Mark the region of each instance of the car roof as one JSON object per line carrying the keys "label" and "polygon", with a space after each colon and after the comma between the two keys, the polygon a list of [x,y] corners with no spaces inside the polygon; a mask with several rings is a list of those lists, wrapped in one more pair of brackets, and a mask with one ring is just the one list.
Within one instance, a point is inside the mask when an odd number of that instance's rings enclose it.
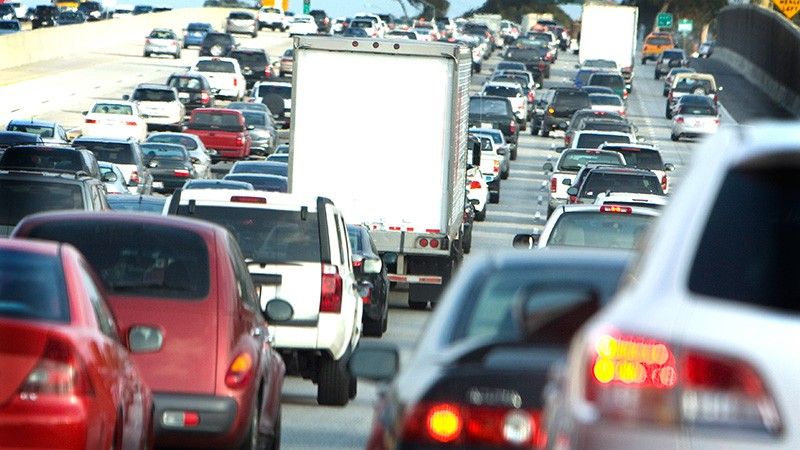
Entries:
{"label": "car roof", "polygon": [[257,82],[255,86],[254,87],[265,85],[281,86],[286,87],[290,87],[293,85],[289,82],[268,81],[260,81],[262,82]]}
{"label": "car roof", "polygon": [[236,59],[227,57],[206,56],[202,56],[198,58],[196,62],[205,61],[214,61],[233,62],[238,62]]}
{"label": "car roof", "polygon": [[484,84],[484,87],[491,86],[501,87],[505,87],[515,89],[519,88],[519,84],[517,83],[501,81],[489,81]]}
{"label": "car roof", "polygon": [[49,121],[34,119],[13,119],[8,122],[8,125],[22,125],[24,124],[38,126],[47,126],[54,127],[57,123],[53,121]]}
{"label": "car roof", "polygon": [[[316,212],[318,197],[299,196],[295,194],[256,190],[226,189],[190,189],[181,191],[179,201],[181,205],[194,201],[199,204],[205,203],[217,206],[244,207],[267,209],[287,209],[298,210],[304,206],[308,208],[309,212]],[[234,197],[256,197],[265,199],[267,203],[237,202],[230,201]]]}
{"label": "car roof", "polygon": [[12,239],[0,238],[0,250],[8,250],[54,256],[58,255],[60,248],[64,244],[57,242],[36,240],[20,239]]}
{"label": "car roof", "polygon": [[627,175],[646,176],[656,176],[651,170],[645,169],[640,169],[632,167],[626,166],[617,166],[604,164],[596,167],[590,167],[589,169],[593,174],[594,172],[601,173],[607,173]]}
{"label": "car roof", "polygon": [[[580,205],[571,204],[567,205],[561,205],[562,214],[577,213],[585,213],[587,212],[601,214],[616,214],[614,213],[600,211],[605,206],[614,206],[612,205]],[[642,206],[633,206],[625,205],[625,207],[630,208],[632,215],[642,215],[655,217],[660,216],[660,212],[651,208]]]}
{"label": "car roof", "polygon": [[141,83],[134,88],[137,89],[142,89],[165,90],[170,90],[174,89],[174,88],[165,84],[149,83]]}
{"label": "car roof", "polygon": [[640,143],[633,143],[629,144],[621,143],[606,143],[601,145],[603,150],[607,149],[615,151],[632,151],[649,150],[660,151],[654,144]]}
{"label": "car roof", "polygon": [[89,142],[110,143],[114,143],[135,144],[135,141],[129,139],[125,139],[112,137],[104,137],[86,136],[82,136],[73,140],[73,144],[76,142]]}

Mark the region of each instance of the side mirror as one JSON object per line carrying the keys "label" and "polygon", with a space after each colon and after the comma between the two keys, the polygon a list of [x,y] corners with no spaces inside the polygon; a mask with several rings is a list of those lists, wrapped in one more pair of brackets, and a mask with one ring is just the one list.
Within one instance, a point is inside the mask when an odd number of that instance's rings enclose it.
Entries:
{"label": "side mirror", "polygon": [[480,204],[480,200],[476,199],[471,199],[470,198],[469,203],[475,206],[478,206],[476,205]]}
{"label": "side mirror", "polygon": [[556,153],[560,153],[564,151],[567,148],[563,146],[558,146],[560,147],[555,147],[554,150]]}
{"label": "side mirror", "polygon": [[126,95],[128,94],[124,95],[123,94],[122,99],[126,101],[130,99],[130,95]]}
{"label": "side mirror", "polygon": [[572,182],[571,178],[566,178],[562,180],[562,184],[567,186],[571,186]]}
{"label": "side mirror", "polygon": [[153,159],[153,160],[148,161],[147,166],[149,168],[154,168],[158,167],[159,164],[158,161]]}
{"label": "side mirror", "polygon": [[375,274],[380,273],[383,267],[381,259],[365,259],[363,262],[363,272],[367,274]]}
{"label": "side mirror", "polygon": [[112,183],[117,181],[118,179],[117,175],[113,172],[108,172],[104,174],[103,174],[101,178],[101,181],[108,183]]}
{"label": "side mirror", "polygon": [[664,166],[664,170],[667,171],[674,171],[675,169],[674,165],[671,163],[666,163]]}
{"label": "side mirror", "polygon": [[721,92],[725,89],[721,86],[720,86],[717,88],[717,92]]}
{"label": "side mirror", "polygon": [[552,164],[553,163],[547,162],[543,164],[543,171],[546,172],[553,172],[554,168]]}
{"label": "side mirror", "polygon": [[191,163],[194,164],[199,164],[200,162],[200,160],[196,157],[191,157],[190,160]]}
{"label": "side mirror", "polygon": [[253,125],[247,125],[247,130],[254,130],[255,128],[255,126]]}
{"label": "side mirror", "polygon": [[592,316],[599,311],[601,306],[598,293],[592,288],[587,286],[539,285],[530,286],[520,289],[514,307],[515,315],[524,339],[528,342],[534,342],[548,344],[562,343],[566,336],[573,336],[583,324]]}
{"label": "side mirror", "polygon": [[507,155],[507,148],[505,147],[500,147],[497,151],[498,155]]}
{"label": "side mirror", "polygon": [[132,326],[128,332],[128,347],[131,352],[136,353],[156,352],[160,350],[163,344],[163,334],[159,328],[152,326]]}
{"label": "side mirror", "polygon": [[575,66],[573,66],[577,69],[580,69],[581,68],[580,64],[575,64]]}
{"label": "side mirror", "polygon": [[388,382],[392,380],[399,370],[400,363],[399,350],[395,345],[381,342],[372,342],[362,341],[352,355],[349,361],[348,365],[350,373],[356,377],[378,382]]}
{"label": "side mirror", "polygon": [[85,116],[88,114],[88,111],[83,111],[81,114]]}
{"label": "side mirror", "polygon": [[276,298],[267,302],[264,312],[265,319],[270,322],[284,322],[290,320],[293,316],[294,313],[293,308],[289,302]]}
{"label": "side mirror", "polygon": [[573,186],[567,190],[567,194],[571,196],[577,196],[578,194],[578,188]]}
{"label": "side mirror", "polygon": [[151,117],[147,114],[140,114],[140,117],[143,119],[147,119]]}
{"label": "side mirror", "polygon": [[531,234],[517,234],[513,239],[512,244],[513,248],[520,249],[533,249],[536,245],[539,239],[539,235]]}

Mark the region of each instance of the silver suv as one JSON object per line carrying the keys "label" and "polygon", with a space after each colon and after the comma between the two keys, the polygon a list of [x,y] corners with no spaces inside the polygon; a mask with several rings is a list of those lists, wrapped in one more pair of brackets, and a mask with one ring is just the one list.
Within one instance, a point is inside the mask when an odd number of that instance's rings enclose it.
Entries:
{"label": "silver suv", "polygon": [[234,33],[250,34],[253,38],[257,37],[259,28],[259,23],[255,14],[247,11],[233,11],[227,16],[225,32],[233,34]]}

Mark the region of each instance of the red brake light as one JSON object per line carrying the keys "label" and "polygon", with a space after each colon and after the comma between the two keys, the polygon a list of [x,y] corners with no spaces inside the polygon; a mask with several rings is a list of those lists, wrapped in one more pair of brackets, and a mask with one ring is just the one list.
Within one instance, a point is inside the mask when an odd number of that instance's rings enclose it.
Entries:
{"label": "red brake light", "polygon": [[439,240],[437,239],[430,239],[430,247],[434,249],[438,248],[439,246]]}
{"label": "red brake light", "polygon": [[230,388],[242,388],[249,380],[253,371],[253,360],[249,353],[243,352],[238,354],[231,363],[225,377],[225,384]]}
{"label": "red brake light", "polygon": [[324,264],[322,267],[322,274],[319,312],[332,313],[340,313],[342,304],[343,281],[336,266]]}
{"label": "red brake light", "polygon": [[661,186],[663,191],[666,191],[668,187],[668,179],[666,175],[663,175],[661,179]]}
{"label": "red brake light", "polygon": [[137,124],[137,122],[133,121],[127,121],[126,120],[125,125],[130,126],[136,126]]}
{"label": "red brake light", "polygon": [[202,92],[201,95],[201,103],[204,104],[208,104],[210,101],[210,97],[208,93],[204,92]]}
{"label": "red brake light", "polygon": [[248,203],[265,204],[267,203],[267,199],[263,197],[243,196],[232,196],[230,200],[231,202],[244,203]]}
{"label": "red brake light", "polygon": [[130,177],[130,182],[138,184],[140,181],[140,179],[137,171],[133,170]]}
{"label": "red brake light", "polygon": [[511,120],[509,125],[510,129],[510,133],[513,134],[517,132],[517,124],[515,120]]}
{"label": "red brake light", "polygon": [[87,119],[86,118],[85,123],[90,124],[94,124],[98,122],[94,119]]}
{"label": "red brake light", "polygon": [[533,102],[535,101],[535,94],[533,90],[532,90],[528,92],[528,101],[532,103]]}
{"label": "red brake light", "polygon": [[494,160],[493,163],[493,172],[496,174],[500,172],[500,163],[498,160]]}
{"label": "red brake light", "polygon": [[418,244],[419,246],[424,248],[428,246],[429,242],[428,243],[428,239],[423,237],[418,240]]}
{"label": "red brake light", "polygon": [[470,189],[480,189],[481,187],[481,185],[479,181],[474,180],[470,182],[469,190]]}
{"label": "red brake light", "polygon": [[182,169],[175,169],[173,172],[176,177],[182,178],[186,178],[190,177],[190,173],[188,170]]}
{"label": "red brake light", "polygon": [[558,181],[556,177],[552,177],[550,181],[550,191],[552,192],[556,192],[557,190],[557,183]]}
{"label": "red brake light", "polygon": [[684,123],[685,121],[684,117],[680,116],[677,116],[675,119],[676,122],[679,123]]}
{"label": "red brake light", "polygon": [[28,375],[19,389],[20,397],[32,399],[42,395],[69,396],[80,396],[94,394],[82,361],[77,353],[68,342],[50,337],[46,343],[43,352],[38,362]]}
{"label": "red brake light", "polygon": [[238,80],[239,79],[235,78],[233,80],[233,86],[236,87],[238,86]]}
{"label": "red brake light", "polygon": [[633,212],[631,207],[615,205],[603,205],[600,209],[601,212],[608,213],[613,213],[630,214]]}

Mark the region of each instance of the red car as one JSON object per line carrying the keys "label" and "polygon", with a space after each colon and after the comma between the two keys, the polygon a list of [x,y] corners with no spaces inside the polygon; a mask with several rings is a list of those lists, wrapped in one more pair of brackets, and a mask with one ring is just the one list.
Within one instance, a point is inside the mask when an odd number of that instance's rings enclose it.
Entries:
{"label": "red car", "polygon": [[83,449],[143,449],[152,447],[152,396],[124,345],[113,315],[109,310],[95,274],[72,246],[53,243],[0,239],[0,448]]}
{"label": "red car", "polygon": [[214,108],[203,108],[192,111],[184,132],[198,136],[206,147],[218,153],[211,158],[215,160],[238,160],[247,158],[251,152],[252,140],[242,112],[237,110]]}
{"label": "red car", "polygon": [[28,216],[18,225],[14,236],[67,242],[78,248],[98,273],[108,292],[109,302],[128,340],[147,352],[134,354],[134,359],[154,395],[154,425],[156,445],[183,448],[278,448],[280,436],[280,396],[286,367],[279,354],[271,348],[265,315],[261,310],[254,286],[237,243],[225,228],[207,222],[155,215],[127,214],[82,214],[76,211]]}

